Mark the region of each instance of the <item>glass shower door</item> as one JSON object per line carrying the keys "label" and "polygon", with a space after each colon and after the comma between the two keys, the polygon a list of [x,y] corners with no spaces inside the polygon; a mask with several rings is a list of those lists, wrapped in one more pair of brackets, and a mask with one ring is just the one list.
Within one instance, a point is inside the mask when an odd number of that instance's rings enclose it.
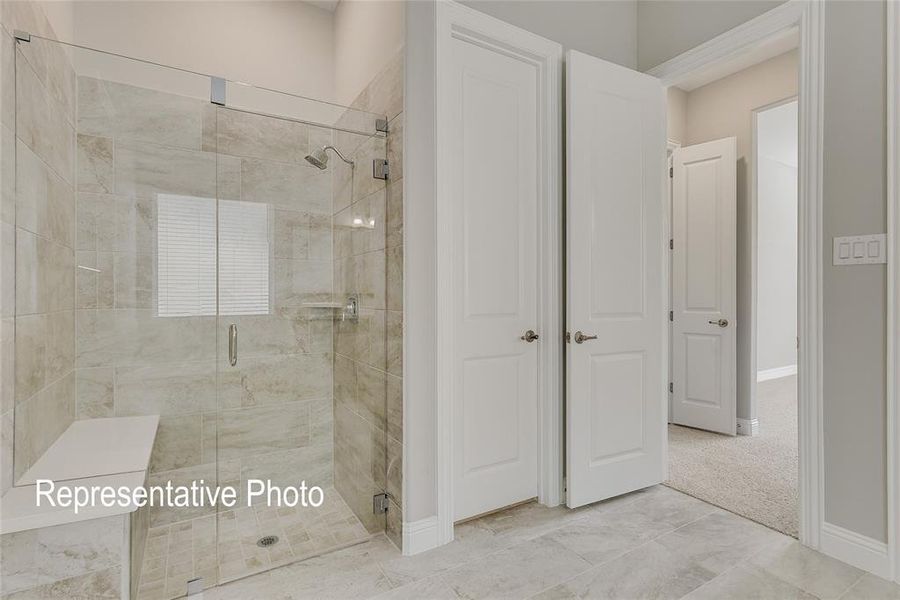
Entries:
{"label": "glass shower door", "polygon": [[[238,108],[242,91],[247,105],[267,107],[291,115],[293,97],[229,84],[229,107],[216,107],[218,262],[218,400],[216,422],[217,472],[220,485],[236,487],[241,497],[236,508],[218,510],[218,571],[220,581],[227,581],[369,539],[372,533],[385,530],[384,516],[372,514],[373,496],[385,490],[384,286],[384,184],[369,184],[364,213],[357,217],[368,236],[355,236],[337,227],[336,209],[353,206],[353,188],[361,176],[372,180],[372,155],[384,156],[384,136],[353,133]],[[362,256],[357,260],[352,256],[354,240]],[[352,274],[343,254],[354,259]]]}

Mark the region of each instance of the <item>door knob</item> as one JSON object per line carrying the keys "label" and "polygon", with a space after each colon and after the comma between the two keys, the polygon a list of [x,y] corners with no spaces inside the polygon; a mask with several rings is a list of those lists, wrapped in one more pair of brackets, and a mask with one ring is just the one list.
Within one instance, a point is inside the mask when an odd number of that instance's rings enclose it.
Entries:
{"label": "door knob", "polygon": [[581,344],[588,340],[592,340],[597,339],[598,335],[584,335],[581,331],[577,331],[574,335],[574,339],[576,343]]}
{"label": "door knob", "polygon": [[539,339],[539,335],[532,330],[527,330],[524,335],[519,338],[529,343]]}
{"label": "door knob", "polygon": [[728,320],[723,318],[724,319],[712,320],[708,321],[709,324],[717,325],[722,328],[723,328],[727,327],[729,323]]}

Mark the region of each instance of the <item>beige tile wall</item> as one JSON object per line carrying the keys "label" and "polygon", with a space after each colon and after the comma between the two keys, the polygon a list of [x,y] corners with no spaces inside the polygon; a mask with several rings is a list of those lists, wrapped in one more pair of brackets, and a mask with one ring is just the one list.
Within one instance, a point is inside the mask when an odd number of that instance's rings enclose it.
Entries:
{"label": "beige tile wall", "polygon": [[[151,461],[150,483],[194,481],[245,487],[247,478],[258,477],[282,484],[332,485],[332,314],[303,304],[332,299],[331,172],[316,169],[304,161],[309,144],[331,143],[331,130],[213,106],[207,101],[82,76],[78,80],[78,194],[76,243],[78,264],[93,269],[77,269],[77,378],[78,418],[159,414],[160,425]],[[159,193],[267,204],[269,217],[270,313],[263,315],[160,317],[158,311],[157,201]],[[153,509],[152,527],[209,514],[209,509]],[[239,330],[239,360],[235,368],[227,364],[227,328],[233,322]]]}
{"label": "beige tile wall", "polygon": [[41,9],[32,2],[1,2],[0,7],[0,134],[0,350],[0,494],[11,486],[75,418],[74,335],[74,279],[73,274],[75,229],[74,164],[75,160],[74,127],[75,78],[70,57],[58,44],[34,38],[31,43],[15,44],[10,32],[19,29],[51,38],[55,36]]}
{"label": "beige tile wall", "polygon": [[[354,147],[355,173],[342,164],[335,172],[334,191],[334,276],[336,297],[359,293],[361,310],[359,322],[341,322],[335,325],[335,486],[370,532],[385,529],[399,547],[402,498],[402,204],[403,55],[400,51],[359,95],[352,108],[385,115],[389,118],[389,134],[385,137],[363,139],[336,131],[335,139],[340,148]],[[386,520],[372,515],[372,495],[387,489],[392,501]],[[388,157],[391,173],[388,183],[371,178],[371,158],[379,155]]]}

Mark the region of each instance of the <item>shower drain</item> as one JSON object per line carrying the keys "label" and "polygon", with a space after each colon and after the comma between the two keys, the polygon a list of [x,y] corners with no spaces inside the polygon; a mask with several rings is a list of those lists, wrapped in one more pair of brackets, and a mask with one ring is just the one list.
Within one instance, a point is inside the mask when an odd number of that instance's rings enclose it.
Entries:
{"label": "shower drain", "polygon": [[267,548],[273,546],[279,542],[279,537],[272,535],[260,537],[256,543],[258,547]]}

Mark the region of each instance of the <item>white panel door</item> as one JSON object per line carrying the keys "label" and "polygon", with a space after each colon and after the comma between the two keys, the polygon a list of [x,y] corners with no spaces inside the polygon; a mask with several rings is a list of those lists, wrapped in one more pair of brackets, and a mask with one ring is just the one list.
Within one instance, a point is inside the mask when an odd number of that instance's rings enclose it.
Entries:
{"label": "white panel door", "polygon": [[666,342],[664,267],[665,153],[664,91],[658,79],[570,50],[567,60],[567,329],[571,340],[567,345],[567,505],[575,507],[659,483],[665,475],[666,371],[663,348]]}
{"label": "white panel door", "polygon": [[537,63],[484,40],[461,35],[452,38],[448,55],[449,70],[442,98],[453,125],[445,130],[448,140],[447,168],[454,176],[447,180],[450,222],[440,225],[451,227],[453,263],[453,416],[453,516],[456,521],[538,496],[538,346],[544,339],[530,342],[521,339],[527,330],[538,330],[538,212],[542,173],[540,123],[539,104],[542,92]]}
{"label": "white panel door", "polygon": [[733,435],[736,429],[736,139],[732,137],[674,150],[673,171],[673,270],[672,274],[673,318],[673,370],[672,421],[677,424]]}

